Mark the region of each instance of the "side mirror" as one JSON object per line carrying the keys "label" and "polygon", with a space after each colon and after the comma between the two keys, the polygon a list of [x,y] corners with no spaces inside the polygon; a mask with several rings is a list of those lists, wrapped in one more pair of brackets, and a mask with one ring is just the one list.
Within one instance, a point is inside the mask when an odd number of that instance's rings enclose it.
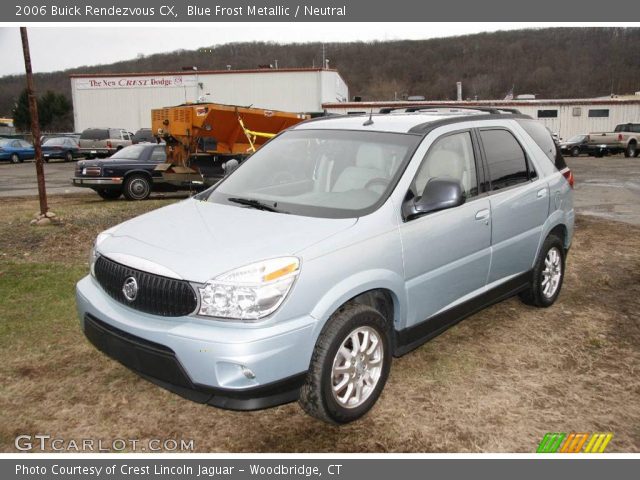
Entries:
{"label": "side mirror", "polygon": [[222,167],[225,173],[225,177],[231,174],[239,165],[239,164],[238,160],[234,159],[230,159],[222,165]]}
{"label": "side mirror", "polygon": [[402,209],[403,216],[405,220],[429,213],[462,205],[466,199],[460,183],[456,180],[448,178],[432,178],[427,183],[421,196],[416,198],[411,199],[405,202]]}

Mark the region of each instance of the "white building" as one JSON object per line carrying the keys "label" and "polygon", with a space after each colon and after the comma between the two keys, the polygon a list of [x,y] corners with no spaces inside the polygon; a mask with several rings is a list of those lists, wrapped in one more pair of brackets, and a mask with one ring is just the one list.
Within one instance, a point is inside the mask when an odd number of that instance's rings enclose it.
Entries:
{"label": "white building", "polygon": [[504,100],[482,101],[436,101],[414,102],[328,102],[323,104],[323,108],[328,112],[337,114],[378,112],[382,109],[389,108],[424,105],[433,105],[451,107],[492,107],[516,109],[523,113],[541,121],[554,133],[558,133],[562,139],[567,139],[577,134],[604,131],[612,131],[617,124],[626,123],[640,123],[640,92],[633,95],[589,99],[539,100]]}
{"label": "white building", "polygon": [[348,98],[348,86],[336,70],[315,68],[301,69],[273,69],[171,72],[160,73],[110,74],[79,74],[70,76],[74,114],[75,131],[79,132],[90,127],[108,127],[123,128],[131,131],[151,127],[151,109],[177,105],[189,102],[203,101],[295,112],[321,112],[323,104],[329,102],[345,102]]}

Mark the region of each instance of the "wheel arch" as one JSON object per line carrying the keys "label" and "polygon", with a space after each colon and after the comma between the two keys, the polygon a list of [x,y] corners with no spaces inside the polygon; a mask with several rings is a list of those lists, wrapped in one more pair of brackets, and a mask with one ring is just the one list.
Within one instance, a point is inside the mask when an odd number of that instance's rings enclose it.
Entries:
{"label": "wheel arch", "polygon": [[562,242],[566,250],[567,244],[568,230],[565,224],[559,223],[552,228],[548,233],[547,236],[554,235],[558,237]]}
{"label": "wheel arch", "polygon": [[135,169],[131,170],[127,170],[123,176],[124,181],[133,175],[139,174],[146,176],[151,182],[152,184],[153,180],[151,173],[143,169]]}
{"label": "wheel arch", "polygon": [[565,251],[568,251],[571,244],[572,231],[571,223],[565,216],[564,212],[560,210],[557,210],[549,217],[543,226],[535,256],[533,260],[533,265],[537,259],[545,239],[550,235],[555,235],[559,237],[563,244]]}
{"label": "wheel arch", "polygon": [[387,319],[390,329],[401,328],[401,324],[406,315],[407,310],[403,279],[398,275],[389,271],[374,270],[359,273],[341,281],[327,292],[316,305],[310,314],[318,320],[313,334],[317,337],[333,314],[346,304],[351,303],[365,304],[376,309]]}

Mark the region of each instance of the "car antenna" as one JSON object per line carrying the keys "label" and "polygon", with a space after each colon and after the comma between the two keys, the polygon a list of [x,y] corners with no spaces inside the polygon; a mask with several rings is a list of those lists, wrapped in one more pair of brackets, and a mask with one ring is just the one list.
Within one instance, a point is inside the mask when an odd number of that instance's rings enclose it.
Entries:
{"label": "car antenna", "polygon": [[368,119],[363,123],[363,126],[369,126],[373,124],[375,122],[372,119],[372,107],[370,110],[370,115]]}

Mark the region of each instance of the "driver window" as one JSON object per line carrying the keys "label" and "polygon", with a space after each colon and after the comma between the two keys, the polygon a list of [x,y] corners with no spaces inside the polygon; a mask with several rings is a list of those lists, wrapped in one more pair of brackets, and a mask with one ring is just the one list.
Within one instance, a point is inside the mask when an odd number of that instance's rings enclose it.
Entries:
{"label": "driver window", "polygon": [[444,136],[435,141],[426,154],[412,184],[411,191],[415,197],[421,196],[428,181],[433,178],[451,178],[460,182],[467,199],[478,194],[477,176],[472,142],[470,132],[467,131]]}

